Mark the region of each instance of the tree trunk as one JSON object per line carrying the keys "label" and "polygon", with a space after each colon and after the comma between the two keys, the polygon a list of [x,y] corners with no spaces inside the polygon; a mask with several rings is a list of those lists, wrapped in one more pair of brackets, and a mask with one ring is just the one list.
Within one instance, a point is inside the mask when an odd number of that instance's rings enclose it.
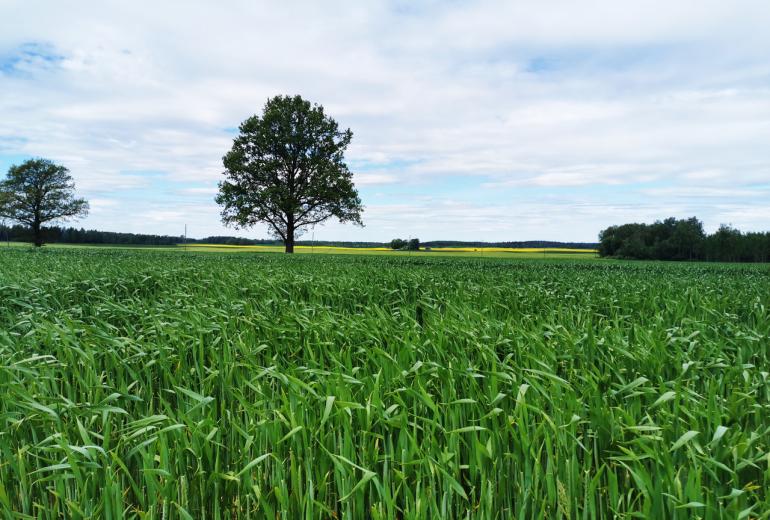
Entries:
{"label": "tree trunk", "polygon": [[294,232],[293,226],[287,226],[286,234],[285,247],[285,254],[294,254],[294,245],[295,241]]}
{"label": "tree trunk", "polygon": [[41,228],[41,224],[38,222],[34,222],[32,227],[34,239],[34,247],[42,247],[43,243]]}

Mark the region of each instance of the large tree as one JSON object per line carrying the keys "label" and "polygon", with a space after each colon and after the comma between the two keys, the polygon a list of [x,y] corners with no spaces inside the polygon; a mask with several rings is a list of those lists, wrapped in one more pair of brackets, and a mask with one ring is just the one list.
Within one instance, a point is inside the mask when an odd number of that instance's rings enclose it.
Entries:
{"label": "large tree", "polygon": [[224,222],[237,228],[247,228],[259,223],[267,224],[275,236],[284,242],[286,253],[293,253],[295,240],[305,229],[334,217],[341,222],[351,222],[361,226],[362,204],[352,180],[352,174],[344,161],[344,153],[352,138],[351,129],[340,130],[336,121],[325,114],[322,106],[308,102],[299,96],[277,96],[267,100],[261,116],[255,115],[242,122],[231,149],[223,158],[226,179],[220,183],[216,202],[223,206],[221,214]]}
{"label": "large tree", "polygon": [[60,221],[87,216],[89,207],[85,199],[75,197],[75,186],[67,168],[45,159],[30,159],[21,164],[10,167],[6,179],[0,182],[0,217],[4,217],[30,227],[33,233],[35,246],[39,247],[43,244],[42,235],[42,225],[52,221]]}

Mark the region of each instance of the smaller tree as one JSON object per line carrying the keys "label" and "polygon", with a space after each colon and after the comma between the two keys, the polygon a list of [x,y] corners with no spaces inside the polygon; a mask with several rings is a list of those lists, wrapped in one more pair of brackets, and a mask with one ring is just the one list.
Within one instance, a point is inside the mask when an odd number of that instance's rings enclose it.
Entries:
{"label": "smaller tree", "polygon": [[407,244],[405,240],[398,238],[396,238],[391,241],[390,245],[391,249],[395,250],[399,250],[404,248]]}
{"label": "smaller tree", "polygon": [[413,238],[408,241],[406,245],[406,249],[410,251],[418,251],[420,247],[420,243],[418,238]]}
{"label": "smaller tree", "polygon": [[9,168],[6,179],[0,182],[0,216],[30,227],[33,233],[35,247],[42,247],[42,225],[52,221],[84,217],[88,214],[88,202],[84,199],[75,197],[75,186],[67,168],[45,159],[32,159]]}

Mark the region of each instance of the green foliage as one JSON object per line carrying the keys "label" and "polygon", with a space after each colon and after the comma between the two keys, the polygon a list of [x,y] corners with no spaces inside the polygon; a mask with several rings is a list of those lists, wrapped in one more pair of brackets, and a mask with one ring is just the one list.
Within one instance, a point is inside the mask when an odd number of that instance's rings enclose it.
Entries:
{"label": "green foliage", "polygon": [[599,252],[601,256],[631,259],[667,260],[700,260],[730,262],[770,262],[770,233],[743,233],[724,224],[715,234],[707,236],[704,232],[702,223],[694,217],[685,220],[670,218],[650,224],[627,224],[619,226],[611,226],[600,233]]}
{"label": "green foliage", "polygon": [[352,180],[352,174],[344,161],[344,154],[353,137],[350,128],[341,132],[336,121],[325,114],[322,106],[314,105],[298,96],[277,96],[267,101],[262,116],[254,115],[242,123],[232,148],[223,158],[226,180],[220,183],[217,201],[222,207],[222,218],[225,223],[242,228],[261,223],[268,224],[275,235],[285,242],[287,252],[293,252],[295,235],[308,227],[321,223],[333,217],[342,222],[352,222],[361,226],[362,204]]}
{"label": "green foliage", "polygon": [[0,216],[30,227],[34,236],[35,246],[42,245],[41,226],[48,222],[83,217],[87,215],[89,207],[86,200],[74,197],[74,183],[67,168],[44,159],[30,159],[19,165],[10,166],[6,179],[0,182]]}
{"label": "green foliage", "polygon": [[11,518],[650,518],[767,518],[770,507],[770,350],[770,272],[759,266],[439,258],[414,255],[373,256],[237,255],[94,249],[11,250],[0,250],[0,515]]}
{"label": "green foliage", "polygon": [[420,243],[418,238],[412,238],[408,240],[398,238],[391,240],[390,247],[395,250],[399,250],[418,251],[420,248]]}

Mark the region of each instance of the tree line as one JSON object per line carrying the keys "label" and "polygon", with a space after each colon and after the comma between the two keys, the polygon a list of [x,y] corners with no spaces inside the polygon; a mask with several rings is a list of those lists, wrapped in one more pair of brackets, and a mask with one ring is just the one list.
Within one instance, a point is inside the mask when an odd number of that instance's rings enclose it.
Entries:
{"label": "tree line", "polygon": [[[187,243],[248,246],[253,245],[279,246],[284,243],[279,239],[254,239],[231,236],[211,236],[200,238],[186,238],[182,235],[160,235],[105,231],[71,227],[49,226],[40,228],[41,240],[46,243],[79,244],[128,245],[153,246],[171,246]],[[35,242],[33,230],[28,226],[16,224],[12,225],[0,224],[0,241],[25,242]],[[364,247],[382,247],[387,244],[380,242],[346,241],[300,240],[295,244],[310,246]]]}
{"label": "tree line", "polygon": [[[153,246],[174,245],[183,242],[183,236],[153,235],[103,231],[70,227],[49,226],[40,228],[40,240],[47,243],[86,244],[142,245]],[[17,225],[0,225],[0,240],[6,240],[20,242],[35,242],[35,235],[30,226]]]}
{"label": "tree line", "polygon": [[677,219],[672,217],[650,224],[632,223],[608,227],[599,233],[599,256],[627,259],[654,260],[688,260],[734,262],[768,262],[770,258],[770,232],[743,232],[725,224],[712,234],[705,233],[702,222],[695,217],[684,219]]}
{"label": "tree line", "polygon": [[[163,235],[117,232],[62,226],[45,226],[40,228],[40,239],[46,243],[157,246],[173,246],[185,243],[192,244],[208,244],[242,246],[256,245],[269,246],[279,246],[283,244],[282,240],[267,238],[259,239],[231,236],[209,236],[201,238],[186,238],[182,235]],[[416,250],[422,247],[497,247],[520,248],[555,248],[596,249],[597,243],[569,243],[545,241],[503,242],[433,241],[421,242],[415,238],[410,240],[394,239],[389,242],[357,241],[297,240],[296,245],[308,246],[351,247],[369,248],[374,247],[388,247],[398,250]],[[35,243],[34,231],[29,226],[17,224],[9,225],[0,222],[0,241],[23,242]]]}

